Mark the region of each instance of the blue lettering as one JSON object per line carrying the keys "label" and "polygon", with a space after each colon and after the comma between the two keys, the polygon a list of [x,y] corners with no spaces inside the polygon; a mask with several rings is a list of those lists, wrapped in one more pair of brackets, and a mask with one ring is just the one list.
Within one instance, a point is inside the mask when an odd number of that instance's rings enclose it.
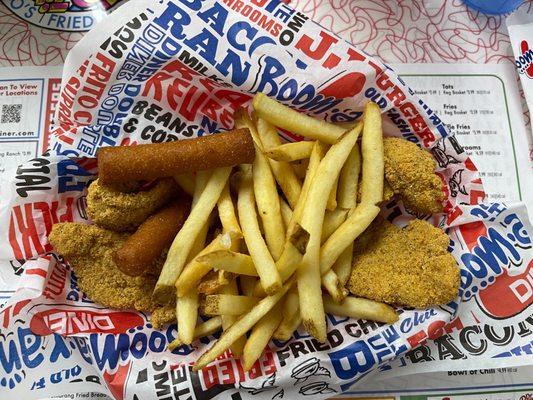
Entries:
{"label": "blue lettering", "polygon": [[[265,64],[261,75],[259,84],[257,88],[257,92],[262,92],[269,96],[273,96],[277,93],[278,89],[277,82],[276,84],[275,79],[280,77],[284,75],[286,71],[281,62],[275,58],[270,56],[268,56],[263,59]],[[270,91],[266,90],[268,85],[270,87]]]}
{"label": "blue lettering", "polygon": [[[14,368],[18,369],[22,368],[21,360],[18,353],[16,346],[15,341],[8,341],[3,340],[0,344],[0,362],[5,372],[8,373],[12,372]],[[7,355],[4,347],[8,342],[8,346]]]}
{"label": "blue lettering", "polygon": [[197,11],[201,9],[202,4],[203,0],[180,0],[182,4],[186,5],[187,6],[191,9],[195,11]]}
{"label": "blue lettering", "polygon": [[100,370],[104,369],[107,363],[110,369],[114,369],[117,365],[120,357],[124,362],[129,356],[130,340],[128,334],[110,335],[105,335],[103,347],[98,341],[100,335],[96,334],[91,334],[89,339],[92,352],[96,364]]}
{"label": "blue lettering", "polygon": [[71,353],[65,342],[65,341],[62,336],[58,334],[54,334],[54,346],[52,352],[50,356],[50,360],[52,363],[56,362],[59,358],[61,356],[65,359],[69,358]]}
{"label": "blue lettering", "polygon": [[474,253],[482,259],[494,272],[499,274],[502,270],[496,258],[504,265],[509,264],[509,259],[504,250],[499,244],[503,245],[509,252],[515,261],[519,261],[520,255],[516,250],[513,245],[506,240],[500,233],[493,228],[488,228],[488,237],[481,237],[479,240],[479,246],[474,247]]}
{"label": "blue lettering", "polygon": [[230,66],[232,71],[231,80],[236,86],[240,86],[247,80],[249,73],[251,65],[249,62],[244,62],[244,69],[241,63],[241,58],[232,50],[228,48],[227,54],[223,61],[217,65],[216,64],[216,69],[226,77],[229,73]]}
{"label": "blue lettering", "polygon": [[212,65],[215,65],[216,62],[215,57],[218,45],[218,39],[210,32],[204,28],[201,33],[191,38],[184,41],[184,44],[188,46],[192,50],[196,51],[200,48],[198,54],[204,58],[208,62]]}
{"label": "blue lettering", "polygon": [[175,3],[169,2],[164,12],[158,17],[154,19],[154,23],[158,25],[162,28],[166,30],[171,29],[171,34],[177,39],[181,40],[185,38],[185,34],[183,32],[183,27],[188,25],[191,23],[191,19],[187,12],[178,7]]}
{"label": "blue lettering", "polygon": [[254,28],[248,23],[243,21],[243,22],[236,23],[231,26],[228,31],[227,36],[228,41],[231,46],[240,51],[246,51],[246,45],[238,42],[237,37],[240,32],[245,31],[245,37],[251,40],[256,36],[258,30]]}
{"label": "blue lettering", "polygon": [[158,353],[164,351],[166,347],[166,339],[164,335],[160,332],[156,331],[153,331],[149,339],[148,346],[150,350],[150,351]]}
{"label": "blue lettering", "polygon": [[345,380],[352,379],[358,375],[363,374],[371,369],[375,364],[375,360],[371,350],[368,345],[364,340],[359,340],[344,348],[330,353],[329,356],[337,376],[341,379]]}
{"label": "blue lettering", "polygon": [[227,19],[228,11],[219,4],[215,3],[212,7],[205,11],[198,13],[198,17],[211,26],[219,35],[223,36],[223,29]]}
{"label": "blue lettering", "polygon": [[137,332],[133,337],[132,342],[130,348],[131,353],[134,357],[138,359],[142,357],[146,354],[147,346],[147,338],[145,333],[141,332]]}
{"label": "blue lettering", "polygon": [[509,225],[512,221],[516,219],[517,221],[512,227],[512,231],[514,236],[519,243],[524,244],[531,244],[531,239],[528,235],[527,230],[525,229],[523,224],[519,218],[516,214],[512,214],[505,217],[504,222],[505,224]]}
{"label": "blue lettering", "polygon": [[85,187],[89,179],[89,178],[77,180],[79,179],[75,177],[89,177],[92,175],[83,168],[78,165],[74,160],[69,159],[65,159],[60,161],[57,165],[58,181],[58,192],[63,193],[71,191],[82,191]]}

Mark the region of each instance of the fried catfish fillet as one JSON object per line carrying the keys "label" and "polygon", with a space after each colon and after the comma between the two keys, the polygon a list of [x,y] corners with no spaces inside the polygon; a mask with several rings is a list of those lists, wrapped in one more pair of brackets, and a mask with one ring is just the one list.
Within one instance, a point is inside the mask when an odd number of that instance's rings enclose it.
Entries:
{"label": "fried catfish fillet", "polygon": [[101,185],[97,179],[89,186],[87,198],[87,210],[90,217],[98,226],[118,232],[124,232],[133,231],[152,214],[170,200],[172,197],[177,195],[178,189],[173,179],[169,178],[158,181],[153,187],[148,190],[131,193],[126,193],[119,191],[114,188]]}
{"label": "fried catfish fillet", "polygon": [[404,228],[399,228],[385,220],[381,219],[370,226],[355,242],[353,267],[348,287],[351,293],[358,296],[391,304],[422,308],[447,303],[457,296],[460,283],[460,271],[454,258],[447,250],[450,238],[441,230],[422,220],[414,220]]}
{"label": "fried catfish fillet", "polygon": [[443,207],[444,194],[442,190],[442,182],[435,173],[436,163],[430,153],[421,149],[415,144],[404,139],[403,138],[384,138],[385,172],[385,178],[396,194],[400,196],[407,208],[421,214],[430,214],[441,212]]}
{"label": "fried catfish fillet", "polygon": [[163,256],[150,266],[146,274],[136,277],[131,277],[122,273],[116,266],[112,258],[113,252],[122,245],[128,235],[107,230],[94,225],[67,222],[55,224],[49,236],[50,241],[57,253],[61,254],[70,264],[74,269],[79,287],[90,299],[107,307],[117,309],[133,309],[145,312],[154,312],[154,326],[174,321],[175,316],[170,316],[167,309],[158,309],[151,299],[152,293],[164,260]]}

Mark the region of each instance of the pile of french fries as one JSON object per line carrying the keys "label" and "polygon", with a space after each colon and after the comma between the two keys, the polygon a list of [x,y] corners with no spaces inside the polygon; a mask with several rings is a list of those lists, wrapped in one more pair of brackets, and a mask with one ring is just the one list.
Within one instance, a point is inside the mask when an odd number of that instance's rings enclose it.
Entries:
{"label": "pile of french fries", "polygon": [[[248,128],[253,138],[256,154],[253,164],[199,172],[195,175],[181,175],[175,179],[193,198],[191,212],[172,244],[154,292],[154,299],[161,303],[172,301],[173,295],[177,296],[176,309],[178,325],[178,338],[169,345],[171,349],[222,329],[223,333],[218,341],[195,362],[194,370],[201,369],[229,348],[235,357],[241,357],[244,369],[249,370],[260,356],[271,338],[287,341],[301,325],[320,342],[326,342],[326,312],[341,316],[392,323],[398,319],[394,309],[388,305],[365,299],[347,296],[345,285],[350,276],[354,241],[371,223],[378,214],[383,195],[384,161],[380,109],[372,102],[366,104],[362,121],[348,129],[299,113],[259,93],[254,99],[252,118],[244,109],[235,114],[236,128]],[[282,144],[276,128],[284,129],[309,140],[301,142]],[[208,231],[219,218],[221,229],[207,244]],[[212,317],[198,324],[198,315]]]}

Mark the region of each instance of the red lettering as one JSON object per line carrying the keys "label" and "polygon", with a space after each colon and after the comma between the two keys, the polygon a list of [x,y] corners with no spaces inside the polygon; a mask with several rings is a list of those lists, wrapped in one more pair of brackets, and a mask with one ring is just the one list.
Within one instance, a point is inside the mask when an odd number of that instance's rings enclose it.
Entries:
{"label": "red lettering", "polygon": [[247,5],[242,9],[241,13],[243,16],[248,17],[252,10],[253,10],[251,6],[250,5]]}
{"label": "red lettering", "polygon": [[197,90],[197,88],[193,86],[188,90],[182,103],[179,112],[183,117],[190,121],[193,121],[195,116],[197,112],[200,108],[202,103],[204,102],[208,95],[204,93],[200,93],[196,100],[193,102],[193,98]]}
{"label": "red lettering", "polygon": [[252,96],[247,94],[235,91],[224,89],[216,91],[215,95],[218,99],[224,101],[224,100],[229,102],[229,106],[232,110],[236,110],[237,108],[241,107],[245,104],[251,100]]}
{"label": "red lettering", "polygon": [[[101,53],[97,53],[96,57],[101,63],[102,68],[109,72],[108,77],[110,76],[116,65],[116,63],[112,60]],[[92,73],[92,66],[91,69],[90,76]]]}
{"label": "red lettering", "polygon": [[264,367],[264,374],[266,375],[270,375],[277,371],[276,365],[274,360],[273,353],[270,351],[266,351],[264,357],[263,365]]}
{"label": "red lettering", "polygon": [[485,196],[485,192],[481,190],[471,190],[470,193],[470,204],[477,205],[481,200],[482,202]]}
{"label": "red lettering", "polygon": [[274,37],[278,37],[280,33],[283,26],[281,24],[277,23],[273,26],[273,27],[271,31],[270,32]]}
{"label": "red lettering", "polygon": [[180,78],[176,78],[173,82],[168,88],[167,97],[168,102],[172,109],[177,109],[178,105],[176,98],[183,97],[184,93],[181,89],[182,86],[184,90],[190,86],[190,81]]}
{"label": "red lettering", "polygon": [[217,115],[217,111],[221,109],[223,107],[213,99],[208,99],[201,109],[202,114],[206,115],[209,118],[214,121],[218,121]]}
{"label": "red lettering", "polygon": [[420,330],[413,335],[409,337],[407,339],[410,344],[412,348],[416,347],[426,341],[427,336],[424,330]]}
{"label": "red lettering", "polygon": [[15,220],[17,229],[21,236],[22,247],[24,248],[24,253],[22,258],[30,258],[35,255],[32,250],[32,244],[37,254],[45,253],[45,250],[41,244],[32,212],[32,208],[33,204],[29,203],[30,204],[24,204],[24,215],[20,206],[13,207],[11,218]]}
{"label": "red lettering", "polygon": [[348,61],[352,61],[355,60],[360,61],[364,61],[366,58],[363,54],[358,52],[356,49],[352,48],[348,48],[348,49],[347,53],[349,57]]}
{"label": "red lettering", "polygon": [[401,106],[400,105],[406,98],[405,94],[403,92],[398,86],[394,86],[391,92],[387,93],[386,97],[397,107]]}
{"label": "red lettering", "polygon": [[269,18],[268,19],[266,15],[261,15],[261,16],[257,24],[262,28],[268,31],[269,30],[271,29],[274,23],[274,20]]}
{"label": "red lettering", "polygon": [[313,51],[311,48],[314,43],[313,39],[307,35],[303,35],[299,41],[297,42],[295,47],[314,60],[318,60],[322,59],[333,44],[338,42],[338,39],[332,36],[325,31],[321,31],[320,34],[321,39],[319,43]]}
{"label": "red lettering", "polygon": [[79,110],[75,112],[74,117],[74,121],[81,125],[86,125],[90,124],[92,120],[92,116],[91,113],[85,110]]}
{"label": "red lettering", "polygon": [[235,375],[234,373],[231,359],[229,359],[218,364],[219,367],[222,380],[222,384],[236,383],[235,382]]}
{"label": "red lettering", "polygon": [[386,90],[394,86],[393,82],[391,82],[390,77],[386,74],[382,74],[379,76],[377,76],[376,82],[376,86],[382,90]]}
{"label": "red lettering", "polygon": [[234,5],[233,8],[235,11],[240,12],[242,7],[243,7],[244,3],[243,1],[239,0],[237,0]]}
{"label": "red lettering", "polygon": [[341,58],[334,54],[330,54],[327,59],[326,59],[322,65],[324,68],[328,69],[332,69],[338,65],[340,63],[341,59]]}
{"label": "red lettering", "polygon": [[[47,241],[43,246],[41,242],[41,237],[49,234],[54,223],[61,222],[72,221],[73,217],[73,208],[74,198],[70,197],[65,199],[65,212],[62,214],[58,214],[59,202],[55,201],[50,204],[43,202],[30,203],[24,205],[24,215],[20,206],[13,207],[9,229],[9,240],[15,256],[17,259],[30,258],[44,253],[51,250],[51,246]],[[42,220],[45,228],[45,232],[38,232],[35,222]],[[17,231],[21,236],[20,241],[25,252],[21,252]],[[32,243],[36,253],[32,250]],[[39,210],[39,214],[34,212]]]}
{"label": "red lettering", "polygon": [[143,96],[148,96],[152,88],[154,91],[153,95],[151,96],[154,100],[161,101],[163,92],[162,86],[162,82],[168,79],[172,78],[172,75],[162,71],[155,74],[146,81],[144,89],[142,93]]}
{"label": "red lettering", "polygon": [[214,386],[214,385],[218,385],[219,383],[218,373],[216,365],[208,365],[201,370],[202,375],[205,387],[208,389]]}
{"label": "red lettering", "polygon": [[255,362],[248,372],[249,377],[250,379],[254,379],[258,377],[262,376],[260,361],[259,360]]}
{"label": "red lettering", "polygon": [[447,334],[448,333],[452,333],[454,329],[455,330],[461,330],[465,327],[464,326],[460,318],[458,317],[457,317],[451,321],[447,324],[446,324],[444,328]]}
{"label": "red lettering", "polygon": [[456,206],[448,213],[446,221],[446,224],[449,225],[454,221],[460,216],[464,213],[463,212],[458,206]]}
{"label": "red lettering", "polygon": [[269,0],[250,0],[251,3],[259,7],[263,7]]}

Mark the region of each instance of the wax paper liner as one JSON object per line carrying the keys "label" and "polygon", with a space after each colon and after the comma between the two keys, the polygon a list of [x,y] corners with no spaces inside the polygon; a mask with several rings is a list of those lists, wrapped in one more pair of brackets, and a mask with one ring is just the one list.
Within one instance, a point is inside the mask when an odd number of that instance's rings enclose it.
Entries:
{"label": "wax paper liner", "polygon": [[[419,354],[410,350],[427,340],[447,337],[460,328],[472,326],[470,353],[491,357],[527,344],[531,310],[531,227],[523,207],[500,204],[478,204],[485,195],[474,165],[434,112],[415,96],[391,70],[278,1],[178,0],[154,2],[133,0],[95,28],[71,51],[65,68],[62,93],[56,115],[56,127],[48,154],[23,164],[2,187],[0,222],[3,226],[0,256],[11,263],[13,271],[2,271],[4,280],[23,270],[20,288],[0,314],[1,390],[33,399],[59,393],[102,392],[119,399],[159,398],[227,399],[328,398],[343,391],[390,361]],[[392,326],[328,315],[328,341],[322,345],[300,330],[288,343],[274,342],[248,373],[228,351],[199,373],[192,372],[191,364],[216,337],[210,336],[168,353],[165,346],[178,335],[175,325],[154,331],[146,314],[130,311],[109,310],[92,302],[78,290],[75,275],[46,240],[52,224],[59,221],[87,221],[85,193],[96,172],[95,151],[102,146],[178,140],[231,128],[234,109],[249,105],[253,92],[261,91],[307,114],[337,123],[357,120],[364,102],[373,100],[383,109],[386,135],[402,136],[430,150],[435,158],[446,196],[445,213],[422,217],[448,231],[451,241],[450,249],[461,267],[462,285],[459,298],[446,305],[425,310],[400,310],[400,320]],[[382,207],[382,215],[400,226],[415,216],[395,201]],[[499,340],[496,350],[474,341],[481,327],[489,326]],[[284,132],[287,140],[298,139]]]}

